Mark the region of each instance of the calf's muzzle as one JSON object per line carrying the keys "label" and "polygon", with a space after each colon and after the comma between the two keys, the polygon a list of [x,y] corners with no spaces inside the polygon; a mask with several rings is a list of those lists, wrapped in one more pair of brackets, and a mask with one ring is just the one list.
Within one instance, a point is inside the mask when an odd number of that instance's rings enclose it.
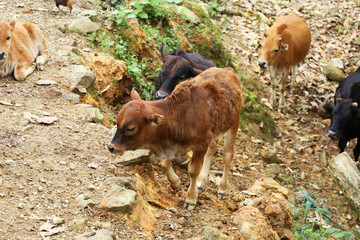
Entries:
{"label": "calf's muzzle", "polygon": [[115,150],[114,145],[113,147],[110,143],[107,148],[108,148],[108,150],[112,153],[114,153]]}
{"label": "calf's muzzle", "polygon": [[267,66],[267,62],[262,60],[258,60],[257,63],[260,68],[265,69]]}
{"label": "calf's muzzle", "polygon": [[336,132],[333,131],[329,129],[327,132],[327,134],[330,138],[335,139],[337,139],[337,135]]}

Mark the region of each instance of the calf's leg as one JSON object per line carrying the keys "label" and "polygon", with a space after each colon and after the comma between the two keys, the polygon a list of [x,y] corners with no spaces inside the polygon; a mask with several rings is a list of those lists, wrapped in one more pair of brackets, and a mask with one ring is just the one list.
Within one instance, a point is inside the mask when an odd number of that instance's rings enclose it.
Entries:
{"label": "calf's leg", "polygon": [[197,187],[198,191],[203,191],[203,184],[205,184],[207,180],[209,171],[211,164],[212,159],[214,154],[216,150],[216,141],[214,138],[210,143],[205,156],[204,160],[199,177],[197,181]]}
{"label": "calf's leg", "polygon": [[197,184],[197,179],[199,175],[206,151],[206,147],[204,152],[204,150],[194,150],[194,152],[193,157],[188,166],[188,171],[190,178],[190,185],[188,189],[187,196],[185,203],[185,207],[189,210],[193,210],[195,207],[197,200],[197,194],[198,196],[196,182]]}
{"label": "calf's leg", "polygon": [[270,76],[272,83],[271,81],[272,87],[271,94],[270,103],[273,109],[277,108],[276,107],[276,85],[277,85],[275,72],[273,70],[270,66],[269,68]]}
{"label": "calf's leg", "polygon": [[280,84],[280,94],[281,92],[280,98],[278,111],[281,112],[281,111],[284,107],[284,98],[286,87],[286,83],[288,76],[289,72],[288,68],[287,71],[286,69],[284,73],[283,71],[282,78]]}
{"label": "calf's leg", "polygon": [[358,160],[360,153],[360,142],[358,137],[357,142],[357,143],[353,151],[354,155],[354,158],[357,163],[358,161]]}
{"label": "calf's leg", "polygon": [[224,138],[224,150],[223,159],[224,167],[222,179],[221,179],[218,192],[218,198],[221,199],[226,199],[227,196],[226,193],[228,186],[228,182],[229,168],[233,158],[234,154],[234,145],[236,138],[237,131],[239,126],[239,122],[236,122],[232,128],[229,131],[225,133]]}
{"label": "calf's leg", "polygon": [[19,62],[16,66],[14,72],[14,76],[16,80],[21,81],[25,80],[25,78],[29,75],[34,72],[35,68],[35,66],[30,63],[24,62]]}
{"label": "calf's leg", "polygon": [[175,189],[178,189],[180,186],[180,180],[178,176],[176,174],[172,167],[172,163],[170,159],[164,159],[166,160],[162,160],[161,164],[167,175],[168,181],[169,181],[171,186]]}

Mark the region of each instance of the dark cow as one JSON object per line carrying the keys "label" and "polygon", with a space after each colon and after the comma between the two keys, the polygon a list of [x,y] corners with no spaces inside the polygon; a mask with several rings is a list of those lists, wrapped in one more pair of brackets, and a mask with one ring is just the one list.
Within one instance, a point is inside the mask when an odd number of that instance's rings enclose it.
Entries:
{"label": "dark cow", "polygon": [[210,68],[192,79],[179,84],[170,96],[158,101],[142,101],[134,89],[131,94],[133,100],[126,104],[120,111],[118,116],[116,133],[108,148],[112,152],[122,154],[125,150],[150,149],[153,154],[163,159],[162,164],[167,174],[168,180],[173,188],[179,188],[180,180],[171,166],[171,159],[181,156],[192,149],[193,156],[188,166],[188,171],[190,178],[190,184],[186,200],[186,204],[189,210],[194,208],[197,201],[198,189],[202,189],[202,184],[207,178],[212,158],[216,150],[216,140],[224,135],[224,152],[223,157],[224,169],[218,192],[220,198],[225,197],[228,184],[229,168],[234,155],[234,144],[239,125],[240,113],[242,105],[240,84],[234,72],[231,68],[222,69],[218,68]]}
{"label": "dark cow", "polygon": [[341,82],[337,88],[334,99],[334,103],[331,102],[326,104],[324,107],[328,113],[329,112],[332,111],[331,125],[328,131],[328,136],[334,139],[338,139],[338,146],[341,152],[343,152],[345,148],[348,141],[354,138],[357,138],[357,142],[356,146],[353,151],[355,160],[357,163],[360,152],[360,108],[359,110],[360,102],[360,66],[357,70]]}
{"label": "dark cow", "polygon": [[177,84],[182,81],[190,78],[194,77],[205,70],[211,67],[215,67],[212,61],[205,58],[205,57],[198,53],[190,54],[192,53],[186,53],[182,50],[176,50],[168,54],[165,45],[161,43],[161,56],[164,63],[160,71],[155,87],[156,92],[155,95],[155,99],[162,99],[171,94]]}

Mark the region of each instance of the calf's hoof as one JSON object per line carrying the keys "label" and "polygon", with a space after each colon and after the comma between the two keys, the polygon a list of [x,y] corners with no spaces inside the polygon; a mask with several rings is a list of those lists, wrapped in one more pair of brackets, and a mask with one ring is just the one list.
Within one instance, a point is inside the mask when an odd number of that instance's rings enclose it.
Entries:
{"label": "calf's hoof", "polygon": [[196,204],[194,204],[186,202],[184,208],[191,211],[191,210],[195,209]]}
{"label": "calf's hoof", "polygon": [[181,188],[180,182],[181,183],[179,178],[176,182],[175,180],[175,183],[170,184],[172,188],[176,191],[179,191]]}
{"label": "calf's hoof", "polygon": [[198,186],[197,189],[198,193],[200,193],[204,192],[205,189],[204,186],[200,185],[202,186]]}
{"label": "calf's hoof", "polygon": [[43,71],[45,67],[43,64],[37,64],[36,67],[37,70]]}

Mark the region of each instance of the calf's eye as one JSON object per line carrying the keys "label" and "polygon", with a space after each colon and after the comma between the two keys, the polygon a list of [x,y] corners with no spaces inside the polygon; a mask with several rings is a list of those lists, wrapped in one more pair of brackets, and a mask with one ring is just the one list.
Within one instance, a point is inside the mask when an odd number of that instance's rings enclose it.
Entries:
{"label": "calf's eye", "polygon": [[280,49],[275,49],[274,51],[276,54],[279,50]]}
{"label": "calf's eye", "polygon": [[135,127],[128,128],[127,127],[126,132],[133,132],[134,131],[136,127],[134,126]]}
{"label": "calf's eye", "polygon": [[10,35],[7,39],[8,40],[12,39],[11,38]]}

